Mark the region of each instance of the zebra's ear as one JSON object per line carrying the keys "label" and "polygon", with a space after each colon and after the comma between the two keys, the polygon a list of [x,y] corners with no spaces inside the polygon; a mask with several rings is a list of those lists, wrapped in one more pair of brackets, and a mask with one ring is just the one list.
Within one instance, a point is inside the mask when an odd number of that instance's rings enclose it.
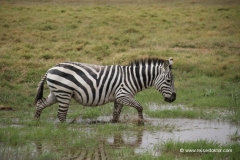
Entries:
{"label": "zebra's ear", "polygon": [[171,56],[168,61],[169,61],[169,65],[172,66],[173,64],[173,58]]}
{"label": "zebra's ear", "polygon": [[170,67],[170,63],[167,59],[164,63],[163,69],[165,69],[162,71],[166,72],[169,72]]}
{"label": "zebra's ear", "polygon": [[168,61],[169,61],[169,67],[171,70],[173,63],[173,58],[171,56]]}

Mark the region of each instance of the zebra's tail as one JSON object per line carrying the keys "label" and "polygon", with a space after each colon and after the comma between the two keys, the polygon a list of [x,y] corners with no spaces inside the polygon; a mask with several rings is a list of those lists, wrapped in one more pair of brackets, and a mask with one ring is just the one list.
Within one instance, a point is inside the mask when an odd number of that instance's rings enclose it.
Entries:
{"label": "zebra's tail", "polygon": [[42,99],[43,97],[43,93],[44,83],[46,79],[48,73],[46,73],[41,80],[38,85],[37,92],[34,102],[34,105],[36,105],[38,100]]}

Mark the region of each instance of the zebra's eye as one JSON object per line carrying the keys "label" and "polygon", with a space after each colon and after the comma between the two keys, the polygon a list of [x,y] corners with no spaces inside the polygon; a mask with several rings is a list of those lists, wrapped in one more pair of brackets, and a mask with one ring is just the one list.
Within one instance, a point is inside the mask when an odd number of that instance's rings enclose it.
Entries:
{"label": "zebra's eye", "polygon": [[169,79],[165,80],[169,83],[172,81]]}

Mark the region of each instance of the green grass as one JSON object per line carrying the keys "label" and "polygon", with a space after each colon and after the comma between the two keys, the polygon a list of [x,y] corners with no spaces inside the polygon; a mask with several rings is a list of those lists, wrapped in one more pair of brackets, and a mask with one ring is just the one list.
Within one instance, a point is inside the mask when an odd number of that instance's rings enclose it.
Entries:
{"label": "green grass", "polygon": [[[238,13],[240,12],[238,6],[228,5],[227,6],[211,5],[206,7],[202,4],[193,4],[189,7],[180,3],[163,3],[162,5],[154,3],[150,5],[131,4],[111,5],[93,5],[73,6],[70,4],[66,6],[56,2],[55,6],[51,6],[45,7],[44,3],[39,3],[39,6],[31,5],[27,3],[11,5],[6,2],[1,6],[1,38],[0,42],[2,46],[0,51],[1,63],[0,67],[1,71],[1,84],[3,92],[1,92],[1,103],[8,105],[17,104],[10,99],[18,99],[17,102],[21,102],[29,97],[28,102],[33,99],[35,92],[36,84],[49,67],[63,61],[76,61],[100,64],[125,64],[134,59],[140,57],[156,56],[164,58],[175,57],[174,71],[178,95],[176,103],[185,103],[191,106],[227,107],[231,92],[239,94],[239,86],[240,76],[238,72],[239,68],[238,62],[239,58],[239,33],[238,26],[239,18]],[[22,91],[27,87],[29,89],[24,92]],[[13,89],[17,93],[10,93]],[[207,94],[211,91],[211,95]],[[18,95],[23,92],[24,94]]]}
{"label": "green grass", "polygon": [[[160,106],[166,104],[160,93],[151,88],[137,94],[136,99],[144,106],[144,113],[151,117],[162,118],[185,118],[224,119],[238,124],[240,119],[240,64],[240,32],[239,28],[240,16],[239,2],[234,0],[230,2],[213,0],[200,2],[187,0],[175,1],[147,1],[135,2],[127,1],[121,2],[117,0],[96,2],[60,1],[0,1],[0,106],[8,106],[14,110],[8,111],[0,110],[0,145],[9,147],[0,150],[1,156],[5,159],[16,159],[20,157],[24,159],[57,159],[62,158],[69,159],[70,152],[85,148],[96,148],[96,139],[119,131],[142,130],[132,122],[117,124],[98,124],[91,126],[99,133],[84,132],[90,128],[83,124],[60,124],[56,123],[57,115],[57,104],[43,110],[40,121],[33,120],[35,109],[33,105],[37,84],[48,69],[58,63],[66,61],[75,61],[105,65],[114,64],[124,65],[137,58],[154,57],[165,58],[174,57],[173,71],[175,78],[175,85],[177,93],[177,98],[173,105],[184,105],[190,109],[186,111],[179,109],[150,111],[148,104],[155,103]],[[133,154],[132,148],[124,147],[109,154],[114,157],[137,159],[174,159],[176,153],[179,159],[194,159],[196,155],[180,154],[174,146],[187,145],[191,142],[184,144],[178,142],[173,142],[172,148],[166,148],[165,152],[159,157],[153,157],[150,152],[143,155]],[[95,119],[99,116],[111,115],[113,103],[104,106],[95,108],[86,108],[72,101],[67,117],[69,121],[81,115],[83,119]],[[35,143],[41,144],[54,153],[44,152],[39,155],[35,148]],[[123,115],[137,115],[137,111],[133,108],[123,107]],[[236,144],[223,146],[206,141],[206,146],[217,147],[240,147]],[[200,154],[196,158],[211,158],[212,154]],[[217,158],[225,157],[231,159],[233,155],[220,153]],[[144,129],[154,131],[154,127],[146,125]],[[227,115],[221,116],[218,111],[226,111]],[[48,95],[48,90],[45,86],[44,94]],[[193,146],[203,142],[193,142]],[[161,126],[165,130],[172,130],[166,127]],[[233,138],[238,138],[237,133]]]}

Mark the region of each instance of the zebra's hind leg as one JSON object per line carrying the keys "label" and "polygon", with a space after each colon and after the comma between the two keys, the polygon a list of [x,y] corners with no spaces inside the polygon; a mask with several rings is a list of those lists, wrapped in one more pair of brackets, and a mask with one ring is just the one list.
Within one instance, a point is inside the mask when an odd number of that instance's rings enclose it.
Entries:
{"label": "zebra's hind leg", "polygon": [[64,104],[60,103],[59,105],[58,114],[58,118],[61,122],[65,122],[66,120],[66,118],[68,110],[69,105]]}
{"label": "zebra's hind leg", "polygon": [[39,119],[42,111],[44,108],[48,107],[57,102],[57,100],[54,94],[51,92],[48,96],[42,99],[38,100],[36,106],[36,110],[34,118],[37,119]]}
{"label": "zebra's hind leg", "polygon": [[58,119],[62,122],[65,122],[66,120],[66,118],[70,102],[72,96],[70,95],[72,94],[58,94],[60,95],[56,95],[56,97],[59,103],[58,115]]}
{"label": "zebra's hind leg", "polygon": [[117,123],[119,120],[120,114],[123,107],[123,105],[119,103],[115,102],[114,101],[113,113],[113,117],[112,121],[113,123]]}

